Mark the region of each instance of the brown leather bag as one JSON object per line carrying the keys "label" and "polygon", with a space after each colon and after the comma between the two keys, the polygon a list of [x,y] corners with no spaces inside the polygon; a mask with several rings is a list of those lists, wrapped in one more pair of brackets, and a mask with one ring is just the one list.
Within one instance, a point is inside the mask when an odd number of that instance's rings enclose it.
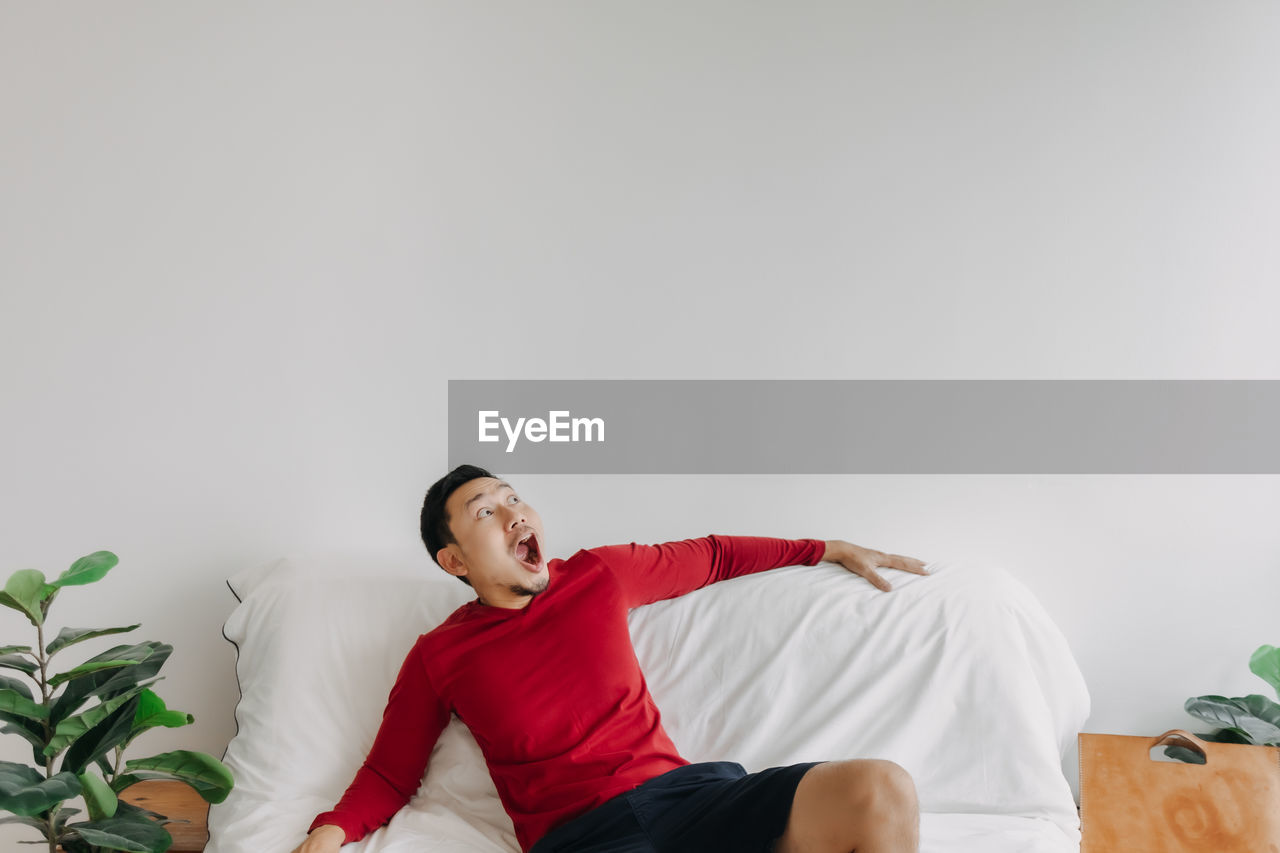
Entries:
{"label": "brown leather bag", "polygon": [[[1250,745],[1209,743],[1183,730],[1172,730],[1156,738],[1092,734],[1079,734],[1082,853],[1280,853],[1280,748]],[[1152,760],[1150,750],[1167,745],[1181,746],[1205,756],[1204,765]]]}

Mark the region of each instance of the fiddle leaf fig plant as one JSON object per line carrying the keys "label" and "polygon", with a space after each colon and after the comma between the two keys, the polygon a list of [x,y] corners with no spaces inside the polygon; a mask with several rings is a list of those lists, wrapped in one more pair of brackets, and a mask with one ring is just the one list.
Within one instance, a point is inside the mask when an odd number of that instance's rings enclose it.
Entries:
{"label": "fiddle leaf fig plant", "polygon": [[[201,752],[177,750],[146,758],[125,760],[122,753],[138,736],[155,727],[181,727],[195,721],[190,714],[169,709],[152,688],[173,647],[153,641],[116,646],[59,672],[53,672],[54,657],[86,640],[134,631],[139,625],[105,628],[63,628],[46,644],[46,621],[51,605],[63,588],[99,582],[119,561],[113,553],[101,550],[78,560],[51,582],[39,570],[25,569],[12,573],[0,594],[0,605],[20,612],[35,630],[35,644],[0,646],[0,732],[21,737],[31,745],[34,766],[0,760],[0,813],[9,812],[0,824],[23,824],[39,832],[52,852],[95,853],[107,850],[162,853],[172,844],[166,817],[122,801],[119,794],[137,781],[168,778],[186,783],[209,803],[224,801],[234,783],[228,770],[218,759]],[[71,821],[81,810],[64,805],[78,796],[84,800],[88,821]]]}
{"label": "fiddle leaf fig plant", "polygon": [[[1280,746],[1280,704],[1258,693],[1246,696],[1230,698],[1217,695],[1191,697],[1184,705],[1186,712],[1199,719],[1219,727],[1215,732],[1198,735],[1205,741]],[[1280,649],[1270,645],[1262,645],[1250,656],[1249,669],[1269,684],[1280,699]],[[1192,763],[1204,763],[1198,754],[1180,747],[1170,747],[1165,751],[1172,757]]]}

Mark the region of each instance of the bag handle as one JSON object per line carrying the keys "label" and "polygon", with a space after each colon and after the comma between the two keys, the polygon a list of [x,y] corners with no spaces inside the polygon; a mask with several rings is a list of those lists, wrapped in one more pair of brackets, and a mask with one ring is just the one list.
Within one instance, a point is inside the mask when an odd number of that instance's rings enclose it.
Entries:
{"label": "bag handle", "polygon": [[1206,742],[1195,735],[1182,729],[1173,729],[1159,736],[1152,741],[1148,749],[1149,750],[1162,745],[1178,745],[1197,753],[1207,762]]}

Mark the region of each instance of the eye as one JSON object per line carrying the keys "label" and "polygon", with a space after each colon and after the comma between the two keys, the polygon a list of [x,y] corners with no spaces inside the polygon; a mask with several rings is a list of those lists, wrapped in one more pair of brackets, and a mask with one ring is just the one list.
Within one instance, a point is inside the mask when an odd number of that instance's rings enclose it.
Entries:
{"label": "eye", "polygon": [[509,496],[508,503],[519,503],[520,499],[514,494]]}
{"label": "eye", "polygon": [[477,514],[477,518],[483,518],[488,516],[486,515],[492,515],[492,510],[486,507],[481,509]]}

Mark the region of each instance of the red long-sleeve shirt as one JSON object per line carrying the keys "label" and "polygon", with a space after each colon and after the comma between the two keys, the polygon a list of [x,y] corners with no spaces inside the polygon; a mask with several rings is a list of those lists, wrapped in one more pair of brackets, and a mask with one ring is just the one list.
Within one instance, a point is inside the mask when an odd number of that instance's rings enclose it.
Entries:
{"label": "red long-sleeve shirt", "polygon": [[631,544],[578,551],[568,559],[549,561],[549,586],[523,609],[502,609],[470,601],[413,645],[392,688],[379,732],[364,764],[334,810],[319,815],[311,826],[340,825],[350,843],[389,820],[416,792],[433,747],[453,713],[463,720],[476,738],[523,851],[555,827],[660,774],[687,764],[666,734],[632,648],[626,614],[636,606],[678,596],[714,582],[785,565],[815,565],[825,552],[823,541],[714,536],[650,546]]}

